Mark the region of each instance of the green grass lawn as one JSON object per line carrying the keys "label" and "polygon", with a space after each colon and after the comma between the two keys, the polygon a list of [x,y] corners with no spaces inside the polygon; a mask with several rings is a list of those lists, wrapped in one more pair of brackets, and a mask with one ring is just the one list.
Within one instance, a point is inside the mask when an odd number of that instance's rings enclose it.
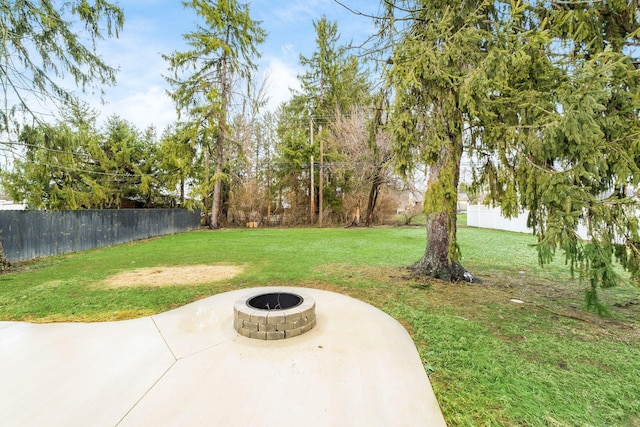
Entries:
{"label": "green grass lawn", "polygon": [[[583,286],[572,278],[561,260],[545,268],[538,267],[532,236],[465,227],[461,217],[459,239],[465,267],[485,281],[481,284],[454,284],[408,278],[404,267],[419,259],[425,248],[424,227],[403,227],[364,229],[268,229],[203,231],[163,237],[135,243],[40,260],[21,265],[19,271],[0,276],[0,320],[57,321],[98,321],[122,319],[158,313],[216,293],[244,287],[286,285],[320,288],[351,295],[376,306],[398,319],[411,333],[449,425],[564,426],[640,426],[640,291],[630,283],[602,292],[602,298],[611,310],[611,317],[600,318],[582,310]],[[126,287],[110,288],[103,281],[114,274],[145,267],[180,266],[200,264],[241,265],[246,269],[232,280],[195,285]]]}

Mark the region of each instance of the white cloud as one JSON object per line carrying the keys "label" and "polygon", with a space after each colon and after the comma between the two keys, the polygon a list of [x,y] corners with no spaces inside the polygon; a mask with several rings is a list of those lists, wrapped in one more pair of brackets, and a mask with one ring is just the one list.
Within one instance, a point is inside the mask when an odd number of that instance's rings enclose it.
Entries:
{"label": "white cloud", "polygon": [[[96,96],[84,96],[96,110],[100,111],[102,120],[115,113],[142,129],[153,124],[160,133],[166,126],[176,120],[175,107],[165,91],[169,86],[162,76],[169,74],[167,62],[161,57],[161,53],[169,54],[173,51],[188,49],[181,34],[195,29],[193,13],[172,0],[132,0],[127,2],[127,20],[118,40],[110,39],[99,43],[99,51],[107,63],[119,69],[116,87],[105,87],[104,104],[100,104]],[[360,25],[372,25],[366,20],[357,19],[332,0],[310,0],[306,2],[293,4],[288,0],[253,0],[252,11],[257,19],[262,20],[269,35],[265,44],[259,48],[263,53],[258,77],[267,78],[268,109],[272,111],[291,98],[291,89],[300,90],[300,83],[296,76],[302,72],[299,63],[299,54],[310,55],[315,47],[315,34],[311,21],[326,14],[330,20],[342,19],[339,30],[349,35],[356,31],[361,31]],[[363,9],[364,0],[349,0],[350,7]],[[352,38],[342,36],[341,41],[346,42]]]}
{"label": "white cloud", "polygon": [[267,81],[266,86],[269,99],[267,106],[268,111],[273,111],[284,102],[288,101],[292,97],[291,90],[300,90],[301,86],[297,77],[298,71],[295,67],[289,65],[278,58],[273,57],[268,59],[264,73],[264,77]]}
{"label": "white cloud", "polygon": [[166,93],[163,87],[155,86],[151,86],[142,91],[138,91],[113,99],[107,104],[101,107],[101,117],[103,120],[112,115],[117,115],[126,120],[132,123],[141,130],[145,130],[148,126],[153,125],[159,134],[164,130],[166,126],[173,123],[177,120],[177,116],[173,102]]}
{"label": "white cloud", "polygon": [[167,62],[161,57],[161,53],[168,54],[182,43],[181,37],[163,38],[168,35],[160,32],[156,23],[143,17],[135,17],[127,22],[119,38],[105,41],[99,50],[108,64],[119,69],[116,75],[117,83],[114,87],[104,87],[103,105],[97,96],[89,96],[88,101],[93,108],[99,111],[101,122],[114,114],[132,123],[142,131],[152,124],[160,134],[167,125],[176,121],[177,117],[174,104],[165,91],[169,88],[163,76],[169,74]]}
{"label": "white cloud", "polygon": [[[283,0],[273,3],[273,0],[268,1],[272,6],[269,10],[271,15],[283,23],[288,24],[299,24],[302,22],[307,25],[311,25],[312,20],[317,19],[324,15],[331,15],[336,13],[336,11],[343,12],[342,7],[337,5],[333,0],[308,0],[304,2],[293,3],[289,0]],[[262,4],[262,1],[257,2]]]}

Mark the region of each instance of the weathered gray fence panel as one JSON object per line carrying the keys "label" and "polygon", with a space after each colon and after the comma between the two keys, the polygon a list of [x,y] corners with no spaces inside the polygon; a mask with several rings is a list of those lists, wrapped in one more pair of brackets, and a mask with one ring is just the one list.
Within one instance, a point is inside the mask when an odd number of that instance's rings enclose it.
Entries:
{"label": "weathered gray fence panel", "polygon": [[189,211],[185,209],[124,209],[118,210],[37,211],[0,211],[0,238],[3,244],[6,258],[10,261],[17,261],[119,244],[151,237],[188,231],[199,228],[200,222],[200,211]]}

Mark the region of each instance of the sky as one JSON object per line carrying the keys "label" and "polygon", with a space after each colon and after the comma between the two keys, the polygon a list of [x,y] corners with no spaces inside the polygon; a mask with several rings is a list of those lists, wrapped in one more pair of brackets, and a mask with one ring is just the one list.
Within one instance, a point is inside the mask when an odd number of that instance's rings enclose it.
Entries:
{"label": "sky", "polygon": [[[152,124],[159,133],[177,119],[174,104],[165,92],[169,87],[163,76],[169,74],[168,64],[160,55],[188,49],[182,34],[194,31],[199,19],[191,9],[184,8],[179,0],[119,0],[126,16],[124,28],[117,39],[109,39],[99,42],[98,51],[108,64],[118,69],[116,86],[104,87],[104,96],[87,94],[82,96],[95,109],[100,112],[101,121],[114,114],[133,123],[142,131]],[[376,30],[371,19],[355,14],[333,0],[311,0],[303,2],[288,0],[252,0],[250,4],[250,15],[255,20],[262,21],[262,27],[268,34],[266,41],[257,48],[263,53],[258,62],[257,82],[268,78],[268,108],[272,110],[291,97],[290,88],[300,88],[296,76],[303,72],[299,64],[300,55],[311,56],[315,49],[315,33],[312,22],[326,15],[328,20],[337,22],[341,44],[360,43]],[[375,0],[340,0],[348,8],[369,14],[377,14],[380,4]]]}

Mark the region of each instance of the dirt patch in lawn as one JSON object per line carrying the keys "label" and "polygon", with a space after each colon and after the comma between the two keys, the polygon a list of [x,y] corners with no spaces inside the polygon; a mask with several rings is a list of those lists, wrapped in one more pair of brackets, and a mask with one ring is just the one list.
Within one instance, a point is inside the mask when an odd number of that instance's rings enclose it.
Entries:
{"label": "dirt patch in lawn", "polygon": [[104,281],[105,285],[112,287],[153,286],[177,286],[198,284],[229,280],[237,276],[244,270],[244,266],[214,265],[190,265],[188,266],[162,266],[150,268],[144,268],[123,272],[109,277]]}

